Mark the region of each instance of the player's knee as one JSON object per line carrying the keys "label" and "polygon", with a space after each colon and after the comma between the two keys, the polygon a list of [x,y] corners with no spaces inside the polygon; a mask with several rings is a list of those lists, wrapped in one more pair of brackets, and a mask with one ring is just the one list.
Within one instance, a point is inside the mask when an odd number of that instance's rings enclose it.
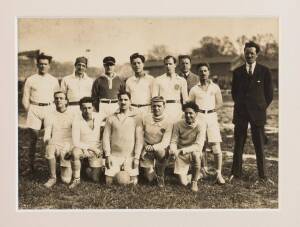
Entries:
{"label": "player's knee", "polygon": [[220,143],[214,143],[212,146],[213,154],[220,154],[221,152],[221,148]]}
{"label": "player's knee", "polygon": [[50,144],[46,146],[45,153],[45,158],[48,159],[54,159],[55,157],[56,149],[54,145]]}
{"label": "player's knee", "polygon": [[77,147],[73,148],[72,153],[72,157],[74,161],[79,160],[82,152],[83,151],[79,148],[75,148]]}
{"label": "player's knee", "polygon": [[188,184],[187,177],[186,175],[179,174],[178,177],[179,181],[181,185],[186,186]]}
{"label": "player's knee", "polygon": [[144,168],[144,175],[146,179],[150,182],[152,182],[154,179],[155,174],[154,173],[153,169],[149,168]]}

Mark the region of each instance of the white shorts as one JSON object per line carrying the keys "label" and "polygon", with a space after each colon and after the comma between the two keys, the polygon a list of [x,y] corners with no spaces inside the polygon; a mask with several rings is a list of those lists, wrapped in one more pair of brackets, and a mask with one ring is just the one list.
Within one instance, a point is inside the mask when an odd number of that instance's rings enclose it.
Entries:
{"label": "white shorts", "polygon": [[42,126],[44,120],[47,115],[51,112],[55,110],[55,109],[54,105],[44,106],[39,106],[31,104],[30,103],[29,109],[27,114],[27,118],[26,123],[27,128],[35,129],[36,130],[40,130]]}
{"label": "white shorts", "polygon": [[166,104],[164,112],[165,114],[172,123],[175,123],[183,118],[183,113],[181,103],[166,103]]}
{"label": "white shorts", "polygon": [[104,162],[102,158],[102,154],[98,155],[101,157],[97,157],[95,153],[91,151],[87,150],[85,150],[81,149],[82,152],[81,157],[82,158],[88,158],[89,166],[93,168],[98,168],[102,167]]}
{"label": "white shorts", "polygon": [[119,107],[118,103],[109,103],[111,104],[100,102],[99,105],[99,113],[103,114],[102,115],[102,116],[107,117],[113,114],[117,111]]}
{"label": "white shorts", "polygon": [[208,140],[209,143],[213,143],[222,142],[222,140],[219,125],[218,120],[217,113],[213,112],[215,113],[208,113],[206,114],[202,113],[198,113],[198,120],[202,122],[206,125],[206,132]]}
{"label": "white shorts", "polygon": [[111,165],[110,169],[105,168],[105,175],[108,176],[114,177],[117,173],[121,171],[121,168],[124,163],[124,170],[128,172],[130,176],[138,176],[139,174],[139,170],[138,168],[132,169],[133,165],[134,157],[117,157],[112,155],[110,156],[112,164]]}
{"label": "white shorts", "polygon": [[55,157],[59,157],[60,159],[60,166],[63,167],[71,167],[71,163],[70,160],[65,160],[64,158],[66,153],[71,151],[73,146],[72,147],[71,143],[65,142],[65,143],[58,144],[60,143],[49,143],[46,148],[45,154],[45,158],[48,159],[54,159]]}
{"label": "white shorts", "polygon": [[[178,155],[178,156],[175,161],[174,169],[174,173],[177,174],[182,175],[186,175],[188,172],[190,165],[194,163],[195,161],[193,157],[192,153],[187,153],[189,154],[182,155]],[[199,152],[195,152],[195,157],[200,164],[201,157],[201,153]]]}

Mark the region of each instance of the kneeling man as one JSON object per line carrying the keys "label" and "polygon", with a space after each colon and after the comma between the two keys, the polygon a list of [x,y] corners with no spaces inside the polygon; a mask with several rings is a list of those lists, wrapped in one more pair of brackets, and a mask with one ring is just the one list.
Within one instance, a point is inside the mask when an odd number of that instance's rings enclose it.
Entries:
{"label": "kneeling man", "polygon": [[138,169],[140,156],[143,145],[143,138],[142,131],[141,120],[137,118],[137,114],[132,111],[130,107],[131,103],[131,95],[124,90],[120,90],[118,94],[118,98],[119,110],[112,115],[108,117],[105,126],[103,136],[103,149],[105,154],[106,160],[106,170],[105,168],[106,183],[111,185],[116,174],[122,170],[125,170],[130,176],[130,180],[133,184],[137,184]]}
{"label": "kneeling man", "polygon": [[[192,191],[198,191],[198,187],[197,182],[199,178],[200,174],[201,160],[202,150],[205,140],[205,126],[196,120],[197,114],[199,109],[198,105],[193,102],[188,102],[183,105],[183,109],[185,117],[185,119],[180,121],[175,124],[173,129],[170,146],[170,154],[176,159],[175,162],[174,173],[177,174],[182,185],[186,185],[192,182],[191,187]],[[191,165],[192,169],[192,175],[187,175],[189,169]]]}
{"label": "kneeling man", "polygon": [[72,151],[72,162],[73,176],[74,178],[72,183],[69,188],[73,188],[77,186],[80,182],[80,177],[81,163],[80,159],[84,158],[88,158],[89,164],[92,171],[91,176],[93,181],[99,182],[100,175],[102,164],[102,154],[100,133],[101,123],[103,119],[102,115],[94,112],[94,108],[92,104],[92,97],[84,97],[79,101],[81,113],[83,113],[79,117],[74,119],[72,126],[72,135],[74,147]]}
{"label": "kneeling man", "polygon": [[71,133],[72,123],[74,116],[73,112],[67,108],[68,102],[65,92],[59,91],[54,93],[54,102],[57,110],[50,113],[45,117],[45,128],[44,141],[46,148],[46,154],[45,156],[48,161],[50,172],[50,178],[44,185],[45,187],[50,188],[56,183],[56,157],[60,158],[61,174],[61,178],[64,183],[70,183],[72,175],[71,165],[69,160],[65,160],[65,156],[69,154],[73,146]]}
{"label": "kneeling man", "polygon": [[167,163],[167,150],[170,143],[171,136],[172,130],[172,124],[170,120],[164,115],[165,103],[165,99],[161,96],[157,96],[152,98],[151,103],[152,114],[149,114],[144,117],[142,122],[144,135],[144,147],[142,152],[140,165],[144,170],[145,177],[151,182],[155,176],[154,167],[155,165],[156,169],[157,182],[159,187],[164,187],[164,173]]}

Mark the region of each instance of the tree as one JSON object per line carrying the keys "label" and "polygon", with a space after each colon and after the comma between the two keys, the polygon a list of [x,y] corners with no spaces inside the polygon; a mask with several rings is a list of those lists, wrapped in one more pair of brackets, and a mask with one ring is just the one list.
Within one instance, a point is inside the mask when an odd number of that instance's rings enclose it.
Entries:
{"label": "tree", "polygon": [[161,60],[168,55],[171,55],[171,53],[168,49],[167,46],[163,45],[154,45],[152,49],[148,51],[147,58],[149,60]]}
{"label": "tree", "polygon": [[191,55],[196,58],[208,57],[225,56],[233,56],[237,55],[237,51],[230,39],[226,36],[222,37],[221,39],[217,37],[205,36],[199,42],[201,47],[193,49]]}

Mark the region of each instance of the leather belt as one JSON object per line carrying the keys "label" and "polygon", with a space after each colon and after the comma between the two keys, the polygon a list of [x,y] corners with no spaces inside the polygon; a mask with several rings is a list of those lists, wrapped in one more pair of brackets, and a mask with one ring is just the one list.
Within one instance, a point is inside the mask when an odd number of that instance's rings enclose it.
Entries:
{"label": "leather belt", "polygon": [[213,113],[217,111],[215,109],[209,110],[202,110],[200,108],[198,112],[206,114],[204,113]]}
{"label": "leather belt", "polygon": [[79,105],[79,101],[75,101],[73,102],[69,102],[68,105]]}
{"label": "leather belt", "polygon": [[100,100],[100,103],[107,103],[108,104],[113,103],[117,103],[118,101],[119,100],[106,99],[104,100]]}
{"label": "leather belt", "polygon": [[30,104],[36,105],[39,106],[48,106],[52,104],[50,103],[40,103],[33,101],[30,100]]}
{"label": "leather belt", "polygon": [[150,106],[150,104],[132,104],[130,105],[136,107],[140,108],[141,107]]}
{"label": "leather belt", "polygon": [[166,103],[180,103],[180,100],[166,100]]}

